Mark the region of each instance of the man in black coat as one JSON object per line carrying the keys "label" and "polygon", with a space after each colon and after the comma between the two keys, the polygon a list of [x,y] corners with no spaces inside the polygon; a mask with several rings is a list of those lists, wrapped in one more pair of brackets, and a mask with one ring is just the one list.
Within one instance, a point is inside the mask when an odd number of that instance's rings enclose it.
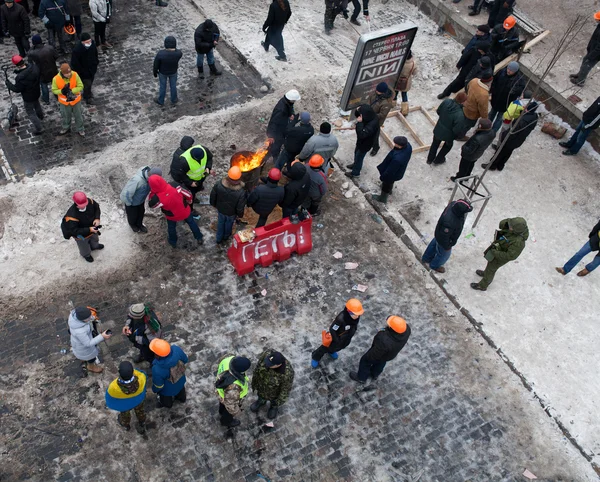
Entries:
{"label": "man in black coat", "polygon": [[247,205],[255,211],[260,216],[256,225],[257,228],[265,225],[270,214],[276,206],[282,204],[285,194],[284,187],[278,185],[281,175],[280,169],[275,168],[269,169],[268,178],[262,179],[263,183],[258,185],[250,194],[247,201]]}
{"label": "man in black coat", "polygon": [[81,34],[80,41],[74,48],[72,52],[71,65],[72,69],[81,77],[84,87],[83,94],[83,98],[89,106],[95,104],[93,99],[92,86],[99,63],[98,52],[96,44],[91,38],[89,33],[85,32]]}
{"label": "man in black coat", "polygon": [[405,346],[411,334],[411,329],[404,319],[398,316],[389,316],[386,321],[388,326],[377,333],[374,338],[371,347],[360,359],[358,372],[350,372],[350,378],[355,381],[362,384],[366,383],[369,376],[376,381],[389,361],[393,360]]}
{"label": "man in black coat", "polygon": [[50,99],[49,98],[50,87],[49,86],[57,72],[57,67],[56,60],[58,59],[58,55],[55,50],[51,45],[45,45],[40,36],[36,34],[32,38],[33,47],[28,54],[28,59],[37,65],[40,71],[40,78],[41,96],[44,103],[48,104]]}
{"label": "man in black coat", "polygon": [[180,145],[173,154],[172,159],[172,165],[177,162],[179,158],[182,154],[193,146],[195,141],[192,137],[188,136],[183,136],[180,141]]}
{"label": "man in black coat", "polygon": [[266,134],[270,140],[268,157],[272,157],[275,162],[277,160],[286,135],[288,126],[290,122],[296,122],[297,117],[294,113],[294,103],[302,98],[296,89],[292,89],[285,94],[277,103],[273,110],[267,126]]}
{"label": "man in black coat", "polygon": [[588,108],[583,114],[582,120],[578,125],[575,131],[569,140],[565,142],[559,142],[560,146],[567,149],[561,153],[567,156],[576,155],[583,146],[587,138],[593,129],[597,129],[600,125],[600,97],[598,97]]}
{"label": "man in black coat", "polygon": [[373,199],[382,203],[386,203],[394,187],[394,182],[401,180],[404,175],[412,154],[412,147],[405,136],[397,136],[393,138],[394,146],[377,168],[380,174],[380,180],[382,183],[380,195],[372,195]]}
{"label": "man in black coat", "polygon": [[267,52],[272,44],[278,54],[275,58],[280,61],[287,61],[282,33],[285,26],[291,16],[291,8],[288,0],[272,0],[268,13],[268,17],[264,23],[262,29],[266,35],[265,40],[260,43]]}
{"label": "man in black coat", "polygon": [[311,183],[310,175],[305,165],[299,160],[292,161],[290,168],[283,173],[292,180],[284,186],[284,198],[280,205],[283,211],[283,218],[289,217],[296,214],[308,195]]}
{"label": "man in black coat", "polygon": [[[518,119],[514,121],[514,125],[510,129],[506,130],[501,134],[500,144],[508,134],[509,138],[497,154],[496,158],[490,166],[488,170],[495,170],[502,171],[511,155],[514,150],[520,147],[535,128],[538,121],[539,115],[536,111],[539,104],[532,99],[527,105]],[[486,169],[489,164],[483,164],[482,168]]]}
{"label": "man in black coat", "polygon": [[[598,252],[600,249],[600,222],[598,222],[592,229],[588,236],[589,237],[589,241],[585,243],[583,247],[562,267],[556,267],[555,270],[564,275],[568,274],[584,257],[592,252]],[[600,266],[600,251],[590,263],[589,263],[581,270],[576,274],[581,277],[585,276]]]}
{"label": "man in black coat", "polygon": [[456,180],[470,175],[476,162],[483,154],[493,141],[495,137],[496,133],[492,128],[492,123],[489,119],[481,118],[474,134],[462,147],[461,152],[461,158],[458,171],[455,176],[450,177],[450,180],[454,182]]}
{"label": "man in black coat", "polygon": [[164,49],[159,51],[155,57],[153,65],[153,70],[154,76],[159,78],[159,95],[155,102],[162,106],[165,100],[167,81],[169,82],[171,104],[175,104],[178,100],[177,89],[176,85],[177,81],[178,64],[182,56],[181,50],[177,49],[177,42],[175,37],[171,36],[167,36],[164,41]]}
{"label": "man in black coat", "polygon": [[466,216],[473,209],[468,200],[459,199],[459,200],[452,202],[447,206],[440,217],[436,226],[434,237],[426,249],[422,257],[421,261],[430,265],[430,269],[440,273],[446,272],[443,266],[450,257],[452,248],[457,242],[462,232]]}
{"label": "man in black coat", "polygon": [[27,13],[24,7],[18,4],[14,3],[14,0],[5,0],[5,4],[0,7],[0,13],[2,32],[6,35],[11,35],[14,39],[20,56],[25,57],[30,49],[30,46],[28,38],[31,34],[30,21]]}
{"label": "man in black coat", "polygon": [[8,89],[21,94],[26,112],[35,129],[33,134],[38,135],[42,133],[42,125],[41,120],[45,117],[39,101],[40,95],[40,72],[37,66],[33,63],[27,64],[21,56],[16,55],[12,57],[12,61],[16,68],[16,76],[14,85],[8,78],[5,82]]}
{"label": "man in black coat", "polygon": [[76,242],[81,256],[88,262],[93,262],[94,258],[90,255],[93,250],[100,250],[104,248],[104,245],[99,243],[99,228],[101,225],[101,211],[97,202],[87,196],[82,191],[76,191],[72,197],[73,203],[62,220],[61,227],[62,232],[65,239],[73,238]]}
{"label": "man in black coat", "polygon": [[498,62],[512,54],[518,52],[521,47],[525,42],[525,40],[521,41],[519,39],[519,30],[517,26],[515,17],[510,16],[503,21],[505,22],[495,26],[491,32],[492,44],[490,50]]}
{"label": "man in black coat", "polygon": [[290,162],[301,152],[304,146],[314,133],[314,129],[310,122],[310,114],[305,111],[300,114],[299,118],[294,118],[294,121],[289,121],[282,150],[274,166],[280,170],[288,166]]}
{"label": "man in black coat", "polygon": [[459,73],[455,79],[446,87],[442,93],[437,96],[438,99],[442,99],[449,96],[452,93],[456,93],[465,87],[465,82],[468,75],[477,64],[477,63],[480,58],[488,53],[490,47],[490,43],[486,41],[477,41],[472,48],[463,51],[463,53],[456,65],[456,68],[459,69]]}
{"label": "man in black coat", "polygon": [[367,104],[363,104],[356,109],[356,130],[357,140],[354,153],[354,162],[346,167],[353,171],[345,173],[346,177],[355,178],[359,177],[362,169],[365,156],[375,144],[375,140],[379,135],[380,130],[378,117],[371,106]]}
{"label": "man in black coat", "polygon": [[194,36],[195,47],[197,54],[197,60],[196,64],[200,77],[204,76],[203,66],[204,60],[204,56],[206,56],[211,75],[221,75],[222,72],[217,70],[215,63],[214,49],[218,44],[220,37],[220,31],[217,25],[212,20],[208,19],[196,28]]}
{"label": "man in black coat", "polygon": [[517,62],[512,61],[503,69],[496,73],[490,89],[491,99],[491,107],[488,117],[492,122],[494,132],[498,131],[502,125],[504,113],[512,102],[519,98],[525,89],[526,81],[524,77],[519,71],[520,67]]}
{"label": "man in black coat", "polygon": [[600,59],[600,10],[594,14],[594,20],[596,24],[596,27],[589,41],[586,49],[587,53],[583,58],[579,72],[576,74],[572,74],[569,76],[572,83],[580,86],[584,85],[587,76]]}
{"label": "man in black coat", "polygon": [[516,0],[495,0],[490,10],[488,20],[488,27],[493,28],[497,25],[503,23],[508,16],[512,14],[513,10],[513,6]]}
{"label": "man in black coat", "polygon": [[228,175],[223,178],[221,182],[215,183],[210,194],[210,204],[218,210],[218,220],[216,238],[217,245],[227,241],[231,236],[235,219],[243,217],[247,198],[247,194],[244,188],[244,184],[241,180],[241,169],[237,166],[233,166],[228,170]]}

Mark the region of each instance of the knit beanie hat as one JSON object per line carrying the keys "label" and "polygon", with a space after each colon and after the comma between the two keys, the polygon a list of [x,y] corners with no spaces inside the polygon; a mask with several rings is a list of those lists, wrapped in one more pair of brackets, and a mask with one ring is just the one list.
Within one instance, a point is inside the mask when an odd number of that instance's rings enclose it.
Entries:
{"label": "knit beanie hat", "polygon": [[518,72],[520,68],[519,64],[515,61],[511,61],[507,66],[507,68],[513,72]]}
{"label": "knit beanie hat", "polygon": [[152,175],[157,175],[162,176],[162,169],[159,167],[153,167],[149,170],[148,175],[149,178]]}
{"label": "knit beanie hat", "polygon": [[35,45],[40,45],[43,43],[42,39],[40,35],[37,34],[32,36],[32,44]]}
{"label": "knit beanie hat", "polygon": [[85,307],[76,307],[75,310],[75,314],[78,320],[83,321],[88,321],[92,316],[91,310],[89,308]]}
{"label": "knit beanie hat", "polygon": [[120,363],[118,370],[120,379],[126,382],[131,380],[133,377],[134,373],[134,369],[132,365],[129,361],[124,361]]}
{"label": "knit beanie hat", "polygon": [[129,311],[129,315],[130,317],[135,319],[139,319],[143,317],[145,313],[145,305],[142,303],[137,303],[139,304],[134,304],[130,306]]}
{"label": "knit beanie hat", "polygon": [[384,93],[388,91],[388,85],[384,82],[382,82],[377,85],[376,90],[377,92]]}
{"label": "knit beanie hat", "polygon": [[251,364],[250,360],[248,358],[244,357],[234,357],[231,362],[230,365],[232,369],[236,372],[241,374],[245,372],[250,368]]}
{"label": "knit beanie hat", "polygon": [[81,42],[82,41],[86,41],[91,39],[91,35],[89,33],[85,32],[83,32],[80,37]]}
{"label": "knit beanie hat", "polygon": [[308,112],[304,111],[300,113],[300,122],[303,124],[309,124],[311,119],[310,115]]}
{"label": "knit beanie hat", "polygon": [[407,138],[403,136],[395,136],[393,140],[394,144],[398,145],[402,147],[403,147],[407,146],[408,142]]}

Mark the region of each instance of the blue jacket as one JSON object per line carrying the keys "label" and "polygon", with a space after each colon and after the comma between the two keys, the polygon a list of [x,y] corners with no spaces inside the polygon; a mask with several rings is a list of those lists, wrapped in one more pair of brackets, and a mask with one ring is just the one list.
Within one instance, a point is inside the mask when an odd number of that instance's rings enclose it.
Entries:
{"label": "blue jacket", "polygon": [[186,378],[184,375],[176,384],[172,384],[169,380],[171,368],[177,365],[179,360],[185,363],[188,363],[188,358],[181,348],[175,345],[171,345],[171,351],[169,355],[165,357],[160,357],[156,356],[153,362],[152,367],[153,386],[152,387],[153,392],[158,393],[164,396],[175,396],[182,390],[186,382]]}
{"label": "blue jacket", "polygon": [[409,142],[406,147],[402,149],[394,148],[389,152],[381,164],[376,167],[380,173],[380,180],[383,182],[389,183],[401,180],[404,175],[412,153],[412,147]]}
{"label": "blue jacket", "polygon": [[120,195],[121,201],[127,206],[138,206],[144,204],[145,201],[150,191],[150,187],[148,183],[148,173],[151,168],[147,166],[142,168],[127,182]]}
{"label": "blue jacket", "polygon": [[64,28],[66,17],[70,14],[65,0],[42,0],[38,12],[39,16],[44,22],[46,25],[45,17],[55,28]]}

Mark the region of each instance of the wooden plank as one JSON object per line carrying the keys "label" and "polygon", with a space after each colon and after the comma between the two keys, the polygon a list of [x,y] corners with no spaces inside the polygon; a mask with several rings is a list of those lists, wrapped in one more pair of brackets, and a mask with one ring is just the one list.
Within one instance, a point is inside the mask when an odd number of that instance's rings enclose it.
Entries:
{"label": "wooden plank", "polygon": [[394,145],[393,141],[387,133],[382,129],[380,129],[380,135],[382,135],[384,139],[391,149]]}
{"label": "wooden plank", "polygon": [[436,124],[436,123],[430,115],[424,108],[420,107],[421,112],[423,113],[425,117],[429,120],[432,125],[435,126]]}
{"label": "wooden plank", "polygon": [[412,152],[413,154],[416,153],[427,151],[430,149],[431,145],[424,145],[413,149]]}
{"label": "wooden plank", "polygon": [[[523,52],[529,49],[534,46],[550,34],[550,30],[545,30],[545,31],[530,41],[526,43],[523,48]],[[517,54],[513,54],[508,57],[504,59],[495,66],[494,73],[496,73],[500,70],[508,65],[512,61],[517,59],[518,55]]]}
{"label": "wooden plank", "polygon": [[424,146],[425,144],[420,138],[416,132],[412,127],[405,117],[400,113],[396,113],[399,118],[403,123],[420,146]]}

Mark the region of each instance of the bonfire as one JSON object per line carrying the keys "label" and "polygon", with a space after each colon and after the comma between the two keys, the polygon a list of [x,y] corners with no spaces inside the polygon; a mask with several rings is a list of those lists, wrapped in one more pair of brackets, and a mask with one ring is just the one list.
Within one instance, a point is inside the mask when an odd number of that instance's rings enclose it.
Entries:
{"label": "bonfire", "polygon": [[242,172],[248,172],[253,170],[261,166],[266,155],[267,155],[269,144],[268,140],[264,146],[255,152],[247,151],[242,151],[234,154],[231,160],[231,166],[239,166]]}

